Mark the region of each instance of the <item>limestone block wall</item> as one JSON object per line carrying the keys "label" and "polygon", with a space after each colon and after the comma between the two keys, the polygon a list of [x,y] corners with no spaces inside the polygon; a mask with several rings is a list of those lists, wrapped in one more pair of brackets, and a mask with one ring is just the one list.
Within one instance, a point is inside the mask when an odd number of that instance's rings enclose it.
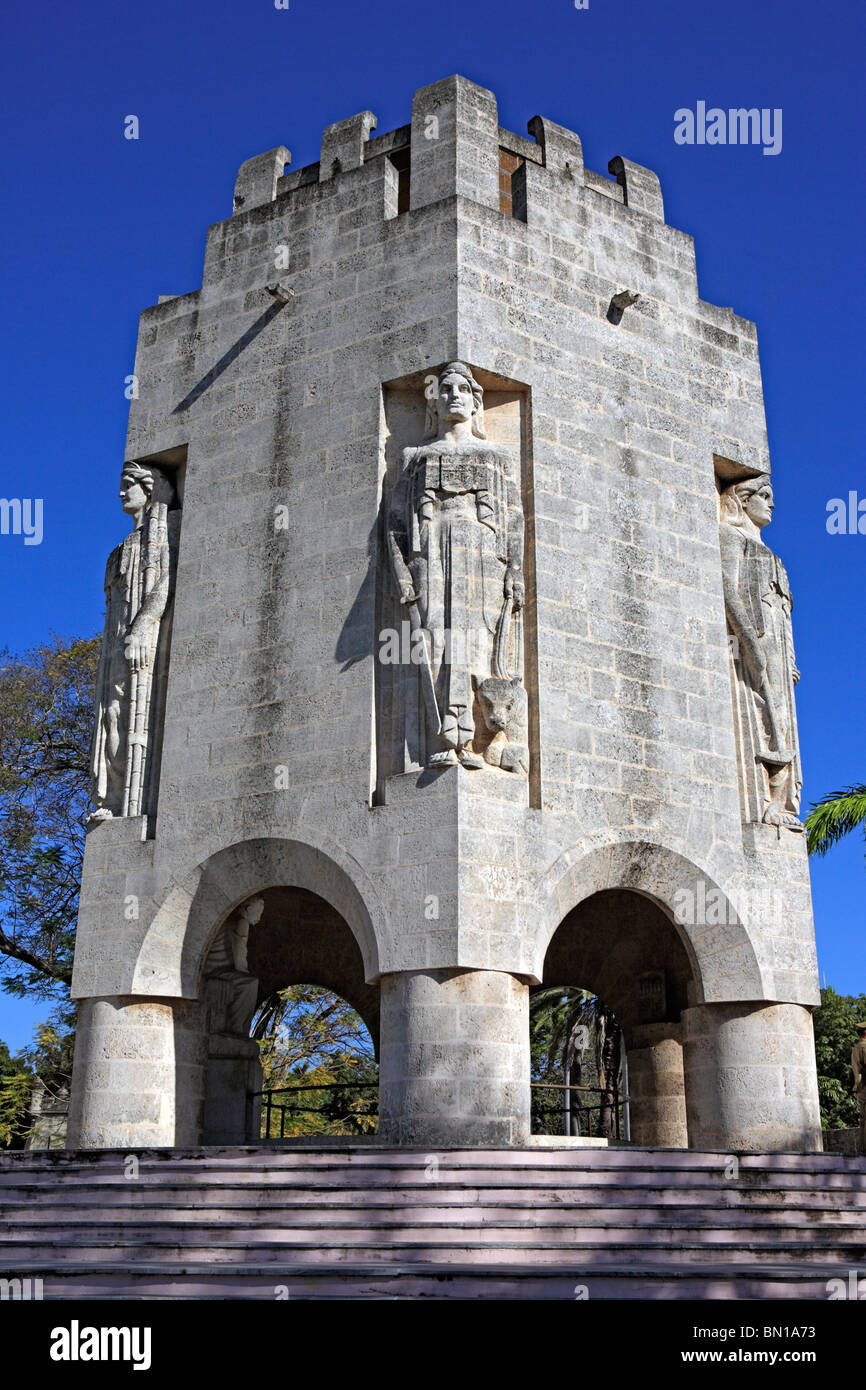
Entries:
{"label": "limestone block wall", "polygon": [[[769,468],[756,330],[746,319],[700,300],[692,238],[666,224],[656,175],[618,157],[606,177],[585,168],[579,136],[536,116],[529,139],[500,129],[494,94],[454,77],[414,94],[411,125],[374,137],[375,116],[366,111],[325,131],[320,164],[288,173],[286,145],[245,162],[237,179],[234,215],[208,229],[202,287],[143,311],[126,457],[187,460],[157,818],[97,825],[88,835],[74,982],[75,997],[198,998],[201,962],[218,924],[247,894],[287,884],[319,894],[341,913],[358,940],[368,981],[419,971],[491,971],[538,982],[547,945],[562,918],[587,895],[608,887],[643,891],[674,915],[676,894],[719,893],[722,920],[681,913],[678,928],[694,963],[693,1005],[748,999],[809,1006],[819,1001],[804,837],[741,820],[720,561],[714,458]],[[426,377],[452,358],[467,361],[490,392],[523,402],[519,465],[527,533],[527,665],[532,753],[529,779],[450,768],[434,776],[382,775],[376,672],[382,580],[381,518],[392,447],[388,391]]]}

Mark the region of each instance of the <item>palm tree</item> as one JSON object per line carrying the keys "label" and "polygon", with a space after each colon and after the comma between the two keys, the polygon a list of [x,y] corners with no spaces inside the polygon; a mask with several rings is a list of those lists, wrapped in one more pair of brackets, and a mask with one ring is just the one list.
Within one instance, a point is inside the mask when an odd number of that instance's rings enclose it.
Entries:
{"label": "palm tree", "polygon": [[[598,1130],[599,1135],[613,1138],[615,1133],[615,1090],[620,1070],[622,1041],[620,1025],[612,1011],[596,996],[589,991],[570,987],[547,987],[534,992],[531,1002],[531,1044],[533,1056],[533,1073],[536,1079],[575,1086],[594,1085],[601,1091]],[[579,1090],[570,1093],[570,1109],[578,1119],[581,1103]]]}
{"label": "palm tree", "polygon": [[866,833],[866,785],[848,786],[844,791],[827,796],[812,806],[805,820],[808,854],[823,856],[850,831],[862,826]]}

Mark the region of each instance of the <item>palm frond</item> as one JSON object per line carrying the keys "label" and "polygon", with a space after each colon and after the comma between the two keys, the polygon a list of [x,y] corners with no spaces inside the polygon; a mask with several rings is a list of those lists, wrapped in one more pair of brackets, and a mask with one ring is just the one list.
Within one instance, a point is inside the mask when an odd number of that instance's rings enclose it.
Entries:
{"label": "palm frond", "polygon": [[866,828],[866,785],[859,784],[829,795],[813,805],[805,819],[808,853],[823,856],[847,834],[858,827]]}

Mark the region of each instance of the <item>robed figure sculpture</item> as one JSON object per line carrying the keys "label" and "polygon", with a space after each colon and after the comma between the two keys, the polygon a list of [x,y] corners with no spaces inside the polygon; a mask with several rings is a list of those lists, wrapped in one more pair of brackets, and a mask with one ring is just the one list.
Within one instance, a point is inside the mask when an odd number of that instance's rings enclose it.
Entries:
{"label": "robed figure sculpture", "polygon": [[467,365],[456,361],[443,367],[427,396],[427,441],[404,450],[387,517],[387,554],[402,613],[407,612],[412,634],[411,668],[403,673],[407,691],[415,691],[420,762],[435,768],[457,763],[470,770],[494,767],[524,775],[528,770],[526,738],[526,693],[523,685],[524,523],[520,494],[509,452],[485,439],[482,389]]}
{"label": "robed figure sculpture", "polygon": [[802,777],[795,708],[794,688],[799,676],[795,661],[791,620],[792,598],[787,574],[781,560],[764,544],[761,532],[771,522],[774,505],[772,487],[766,474],[731,483],[720,494],[720,539],[726,612],[730,635],[735,724],[738,739],[745,819],[802,832],[799,815]]}
{"label": "robed figure sculpture", "polygon": [[126,817],[154,814],[170,631],[170,605],[173,589],[180,516],[172,480],[158,467],[130,462],[122,470],[120,496],[123,510],[133,518],[133,530],[110,555],[105,574],[106,619],[96,684],[96,719],[91,758],[94,810],[88,824],[119,816]]}

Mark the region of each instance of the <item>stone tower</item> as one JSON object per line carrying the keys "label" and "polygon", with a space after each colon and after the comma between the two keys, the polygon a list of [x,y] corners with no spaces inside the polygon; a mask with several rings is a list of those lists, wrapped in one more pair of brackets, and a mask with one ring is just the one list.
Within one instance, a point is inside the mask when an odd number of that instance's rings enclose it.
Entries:
{"label": "stone tower", "polygon": [[162,299],[142,314],[121,498],[134,528],[110,558],[94,759],[95,810],[86,844],[73,992],[81,1004],[70,1120],[71,1146],[185,1145],[255,1138],[259,1069],[248,1026],[258,998],[296,981],[329,986],[360,1010],[379,1046],[381,1141],[426,1145],[523,1144],[529,1134],[529,993],[541,983],[590,987],[616,1011],[627,1043],[633,1140],[692,1148],[810,1150],[821,1146],[810,1009],[819,1002],[797,752],[790,589],[781,563],[761,539],[773,506],[755,326],[699,298],[692,238],[666,224],[658,178],[619,156],[604,177],[585,168],[579,136],[539,116],[529,121],[530,140],[499,127],[494,94],[455,76],[415,93],[410,124],[380,136],[368,111],[326,129],[319,163],[290,173],[282,145],[240,167],[231,217],[208,230],[202,289]]}

